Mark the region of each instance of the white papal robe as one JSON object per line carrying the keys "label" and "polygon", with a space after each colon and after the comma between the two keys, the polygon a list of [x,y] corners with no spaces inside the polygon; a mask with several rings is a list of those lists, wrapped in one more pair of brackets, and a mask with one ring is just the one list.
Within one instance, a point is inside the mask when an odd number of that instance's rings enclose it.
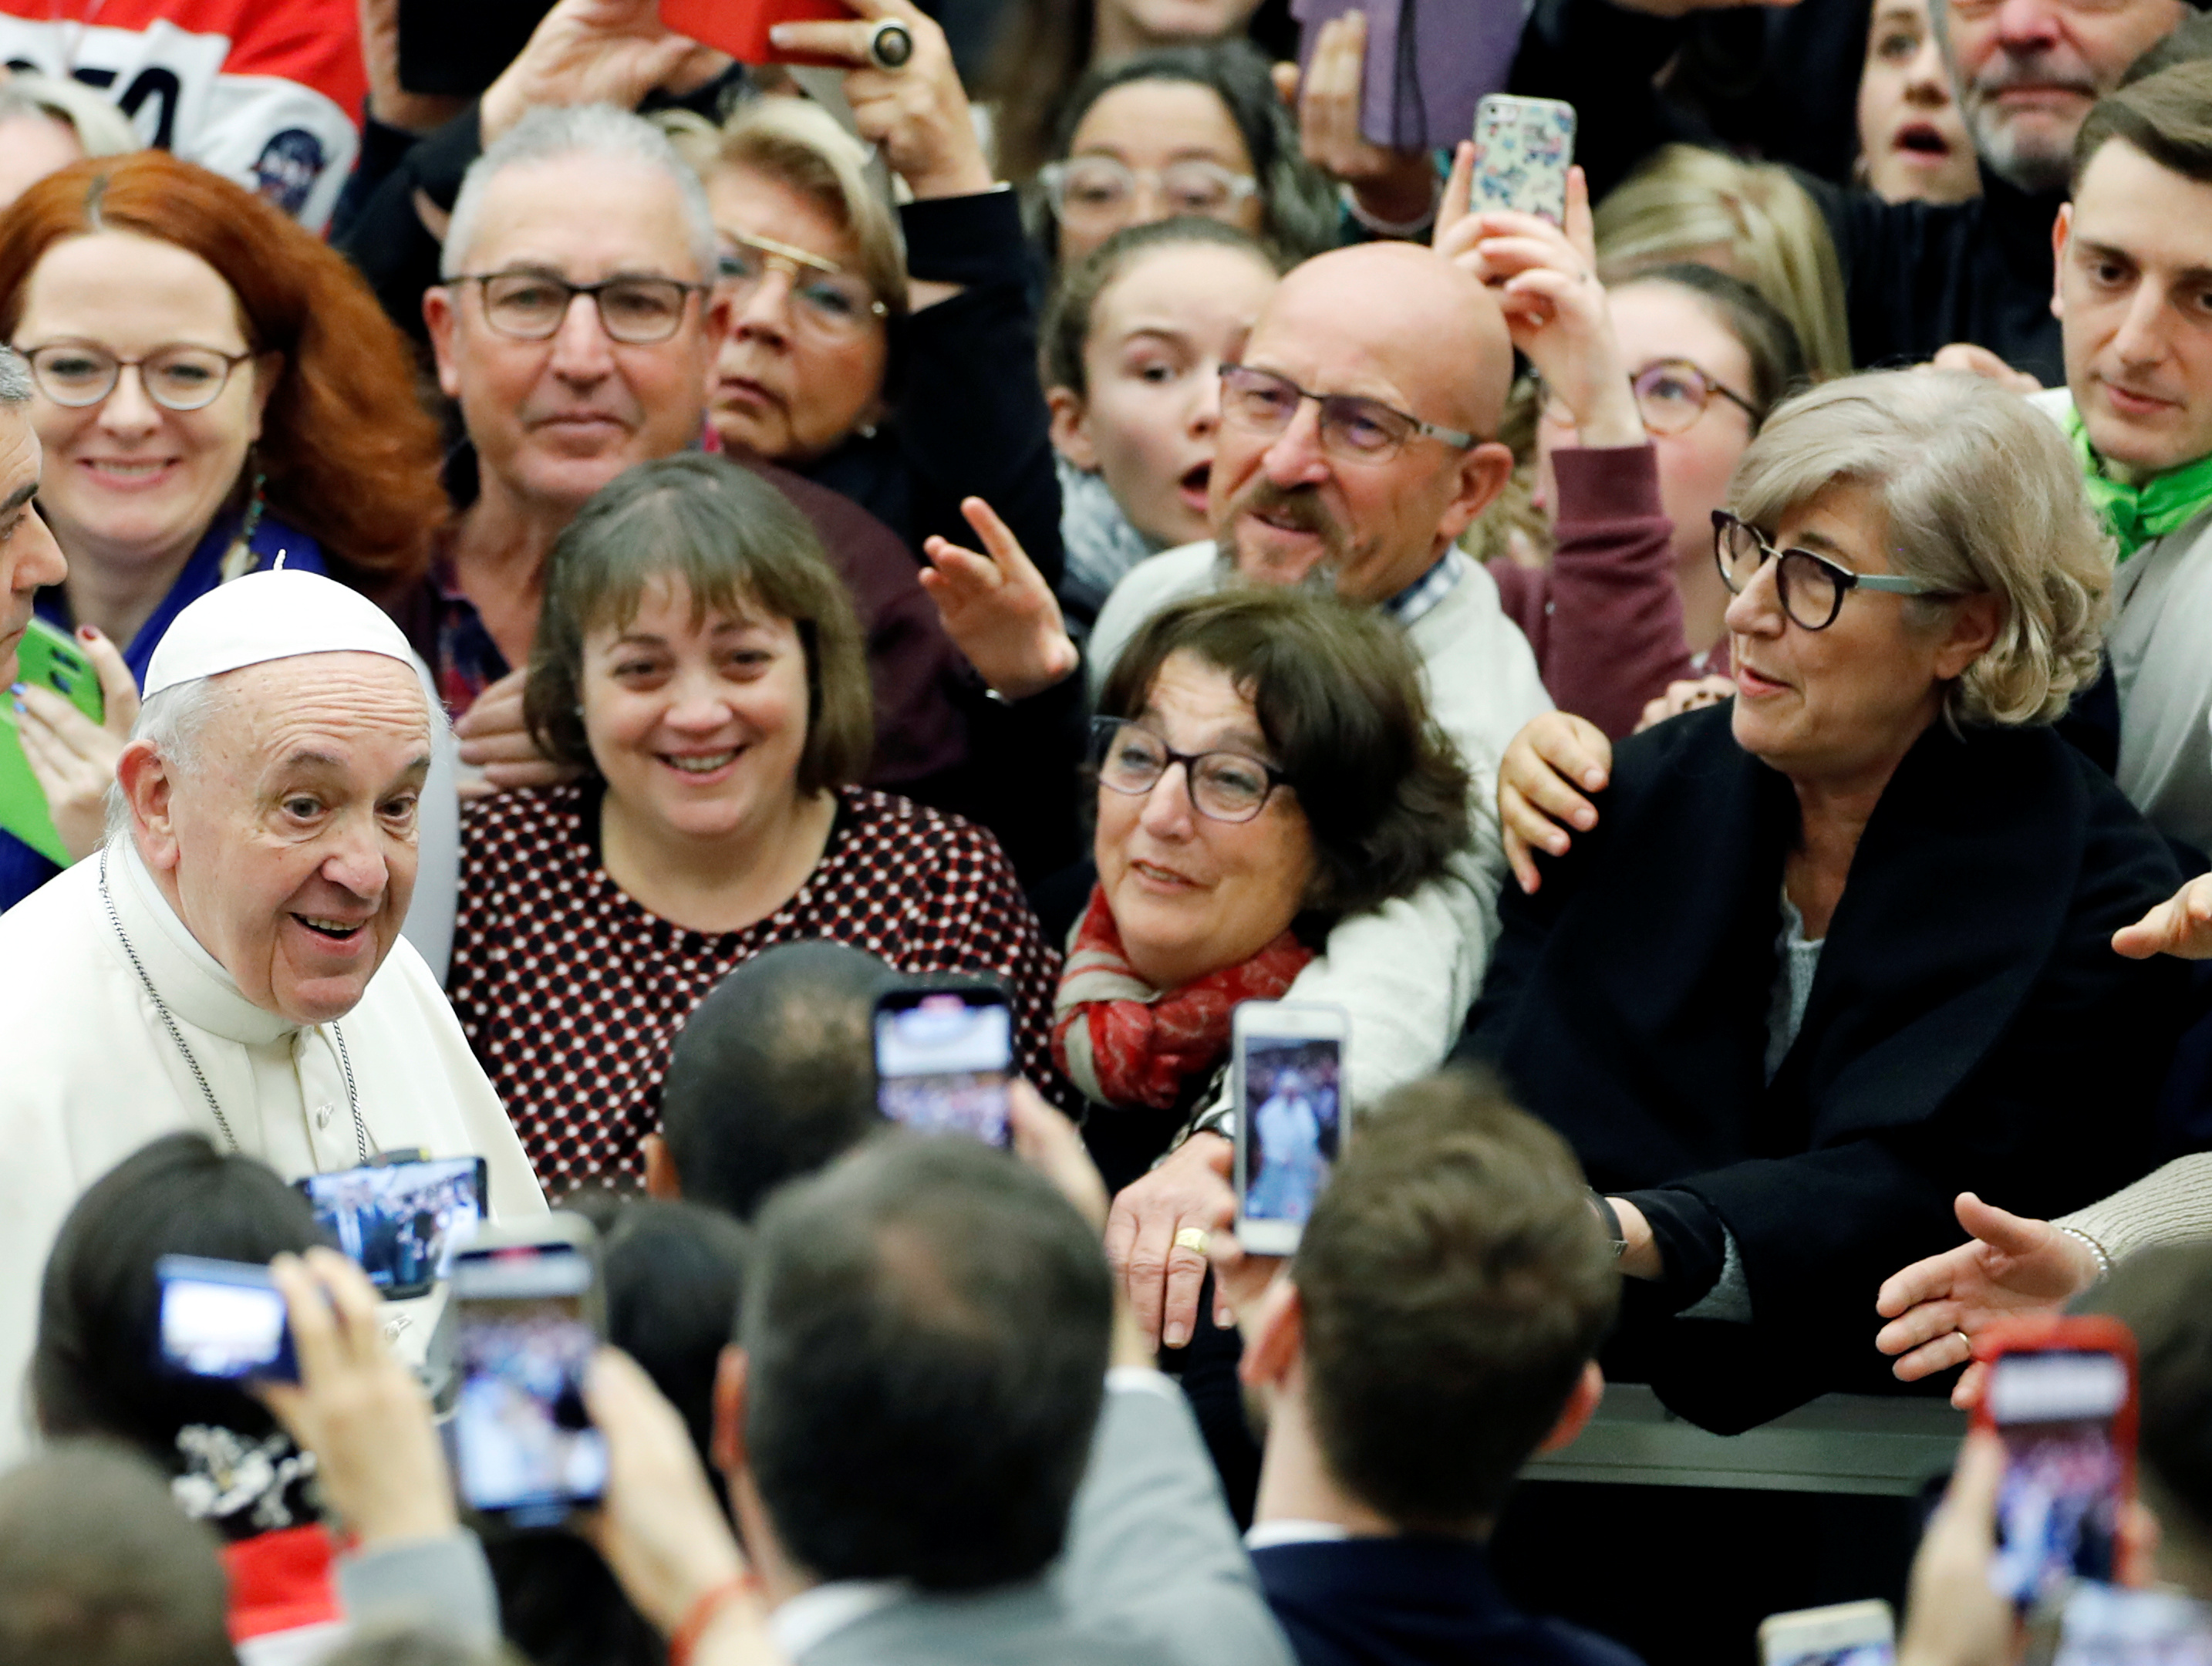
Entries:
{"label": "white papal robe", "polygon": [[264,1161],[288,1180],[361,1163],[337,1037],[342,1034],[369,1152],[422,1146],[435,1158],[477,1154],[488,1159],[489,1213],[496,1219],[544,1210],[543,1195],[514,1131],[434,976],[405,939],[398,939],[356,1007],[334,1024],[304,1027],[253,1005],[170,909],[127,838],[106,853],[114,921],[100,895],[100,857],[79,862],[0,917],[0,1462],[19,1453],[31,1436],[24,1377],[35,1338],[42,1269],[62,1222],[80,1194],[121,1160],[160,1135],[191,1129],[231,1150],[177,1042],[168,1034],[125,945],[125,937],[211,1090],[238,1150]]}

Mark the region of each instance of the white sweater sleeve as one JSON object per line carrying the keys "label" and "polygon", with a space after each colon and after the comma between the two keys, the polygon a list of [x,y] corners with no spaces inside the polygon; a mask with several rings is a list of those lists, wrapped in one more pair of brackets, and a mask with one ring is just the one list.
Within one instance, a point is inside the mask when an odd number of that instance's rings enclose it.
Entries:
{"label": "white sweater sleeve", "polygon": [[2058,1219],[2053,1224],[2083,1232],[2100,1244],[2115,1262],[2137,1250],[2155,1245],[2212,1237],[2212,1152],[2198,1152],[2178,1158],[2116,1194]]}

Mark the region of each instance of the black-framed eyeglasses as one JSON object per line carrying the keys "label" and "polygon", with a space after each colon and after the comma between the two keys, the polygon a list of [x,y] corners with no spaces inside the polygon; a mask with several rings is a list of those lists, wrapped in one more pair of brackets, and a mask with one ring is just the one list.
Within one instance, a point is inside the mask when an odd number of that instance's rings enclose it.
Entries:
{"label": "black-framed eyeglasses", "polygon": [[1120,228],[1134,219],[1139,185],[1149,185],[1169,217],[1194,216],[1230,221],[1258,188],[1256,179],[1203,159],[1173,161],[1160,169],[1133,169],[1111,155],[1082,155],[1048,163],[1039,173],[1054,216],[1061,223],[1087,229]]}
{"label": "black-framed eyeglasses", "polygon": [[749,301],[771,271],[781,271],[789,279],[793,315],[800,326],[828,339],[850,339],[887,314],[889,310],[866,282],[836,262],[787,244],[724,228],[720,234],[725,244],[718,256],[718,281],[739,306]]}
{"label": "black-framed eyeglasses", "polygon": [[[1696,423],[1717,396],[1741,408],[1755,432],[1764,417],[1753,403],[1687,359],[1670,358],[1650,362],[1631,376],[1631,385],[1644,428],[1653,435],[1669,435],[1684,432]],[[1556,392],[1541,388],[1545,419],[1563,426],[1572,426],[1575,416]]]}
{"label": "black-framed eyeglasses", "polygon": [[1423,421],[1381,402],[1364,396],[1312,393],[1279,374],[1238,364],[1221,365],[1222,419],[1259,435],[1273,436],[1287,430],[1304,401],[1319,404],[1321,439],[1324,449],[1349,460],[1379,463],[1392,459],[1415,437],[1430,437],[1463,451],[1478,444],[1477,436]]}
{"label": "black-framed eyeglasses", "polygon": [[56,405],[81,409],[98,405],[115,390],[124,368],[137,368],[146,397],[172,412],[187,413],[205,408],[222,395],[234,368],[254,356],[251,352],[233,353],[189,344],[168,344],[141,357],[124,357],[94,344],[67,340],[19,350],[29,362],[40,391]]}
{"label": "black-framed eyeglasses", "polygon": [[447,282],[480,285],[487,321],[495,331],[519,340],[545,340],[558,331],[576,295],[591,296],[605,334],[616,342],[634,345],[653,344],[672,337],[683,322],[691,294],[704,292],[708,285],[654,277],[620,276],[592,283],[574,283],[551,273],[535,271],[460,275]]}
{"label": "black-framed eyeglasses", "polygon": [[1133,721],[1098,715],[1091,720],[1091,763],[1101,787],[1126,795],[1149,793],[1172,765],[1183,765],[1187,793],[1194,812],[1210,819],[1228,823],[1248,823],[1261,812],[1273,791],[1289,779],[1282,769],[1243,753],[1224,750],[1189,754],[1171,750],[1159,735]]}
{"label": "black-framed eyeglasses", "polygon": [[1802,629],[1817,631],[1833,624],[1848,592],[1856,588],[1911,596],[1942,596],[1954,593],[1910,577],[1859,574],[1826,556],[1797,547],[1776,550],[1758,532],[1728,510],[1712,510],[1717,562],[1724,583],[1732,594],[1741,594],[1770,557],[1776,562],[1776,589],[1784,613]]}

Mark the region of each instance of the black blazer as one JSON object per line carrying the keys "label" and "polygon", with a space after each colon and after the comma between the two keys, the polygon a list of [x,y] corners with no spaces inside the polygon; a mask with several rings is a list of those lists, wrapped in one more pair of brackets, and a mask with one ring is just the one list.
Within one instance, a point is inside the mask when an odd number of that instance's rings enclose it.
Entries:
{"label": "black blazer", "polygon": [[[2153,1104],[2185,1012],[2187,969],[2174,960],[2126,961],[2110,949],[2110,933],[2172,894],[2181,878],[2168,848],[2106,777],[2048,729],[1929,730],[1899,767],[1864,833],[1828,932],[1802,1028],[1771,1085],[1763,1067],[1777,975],[1783,865],[1799,824],[1789,781],[1735,745],[1727,705],[1669,721],[1620,745],[1597,827],[1544,869],[1537,896],[1504,891],[1501,939],[1461,1052],[1495,1062],[1523,1102],[1570,1139],[1595,1187],[1644,1205],[1668,1257],[1668,1280],[1629,1282],[1608,1374],[1651,1383],[1668,1406],[1706,1427],[1735,1432],[1831,1389],[1878,1391],[1896,1387],[1874,1344],[1875,1291],[1890,1272],[1960,1241],[1951,1204],[1960,1189],[2033,1216],[2085,1205],[2148,1170]],[[1753,1322],[1675,1317],[1708,1288],[1721,1263],[1723,1225],[1739,1248]]]}

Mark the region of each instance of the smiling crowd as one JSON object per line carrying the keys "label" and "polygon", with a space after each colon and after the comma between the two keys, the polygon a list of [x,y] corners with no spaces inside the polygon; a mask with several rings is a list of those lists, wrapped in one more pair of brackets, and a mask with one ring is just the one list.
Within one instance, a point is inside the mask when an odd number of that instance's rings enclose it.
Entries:
{"label": "smiling crowd", "polygon": [[[852,18],[779,24],[777,50],[836,64],[787,80],[670,34],[651,0],[556,0],[517,58],[458,112],[401,88],[381,0],[363,0],[371,137],[325,243],[252,188],[158,149],[52,158],[0,219],[0,654],[12,686],[0,800],[0,1377],[50,1435],[73,1429],[56,1374],[127,1192],[343,1170],[410,1148],[486,1159],[495,1223],[565,1206],[665,1227],[717,1269],[700,1347],[637,1343],[725,1476],[759,1588],[710,1498],[655,1583],[627,1540],[568,1591],[557,1553],[493,1548],[509,1633],[548,1662],[586,1659],[562,1603],[611,1605],[623,1660],[852,1660],[886,1614],[968,1639],[955,1591],[1006,1592],[1014,1658],[1320,1665],[1501,1658],[1621,1666],[1618,1645],[1521,1612],[1540,1596],[1668,1661],[1741,1646],[1745,1605],[1846,1595],[1906,1529],[1831,1499],[1702,1505],[1585,1488],[1578,1508],[1499,1520],[1512,1472],[1628,1381],[1703,1429],[1733,1434],[1831,1394],[1934,1390],[1999,1317],[2057,1310],[2137,1249],[2212,1234],[2212,1097],[2192,958],[2212,958],[2212,38],[2178,0],[1892,0],[1772,14],[1735,82],[1804,107],[1788,133],[1716,80],[1729,22],[1658,0],[1545,0],[1521,32],[1510,84],[1577,105],[1578,164],[1543,214],[1498,206],[1473,143],[1378,144],[1366,14],[1316,25],[1301,64],[1270,63],[1245,0],[1005,0],[1004,35],[1044,85],[973,102],[947,30],[907,0],[847,0]],[[1007,998],[1018,1150],[1051,1178],[879,1134],[867,1006],[887,987],[987,980]],[[1317,1203],[1308,1244],[1281,1267],[1238,1244],[1240,1163],[1340,1104],[1354,1128],[1343,1170],[1269,1180]],[[1234,1015],[1254,1000],[1330,1008],[1345,1049],[1245,1118]],[[848,1405],[866,1459],[776,1493],[759,1404]],[[439,1371],[431,1307],[377,1310],[325,1267],[306,1322]],[[1600,1518],[1640,1545],[1638,1616],[1550,1583]],[[735,1361],[723,1359],[738,1243],[636,1194],[750,1215],[787,1180],[805,1203],[767,1204]],[[944,1572],[998,1507],[1031,1513],[989,1578]],[[945,1527],[908,1493],[919,1451],[972,1463]],[[1685,1616],[1719,1533],[1745,1543],[1742,1589]],[[1005,1448],[970,1414],[1032,1389],[1054,1402]],[[1841,1571],[1784,1565],[1808,1530],[1874,1547]],[[243,1228],[168,1249],[265,1259],[292,1240]],[[709,1493],[679,1436],[644,1493]],[[1003,1230],[1028,1261],[987,1266],[975,1234]],[[590,1410],[636,1435],[620,1377]]]}

